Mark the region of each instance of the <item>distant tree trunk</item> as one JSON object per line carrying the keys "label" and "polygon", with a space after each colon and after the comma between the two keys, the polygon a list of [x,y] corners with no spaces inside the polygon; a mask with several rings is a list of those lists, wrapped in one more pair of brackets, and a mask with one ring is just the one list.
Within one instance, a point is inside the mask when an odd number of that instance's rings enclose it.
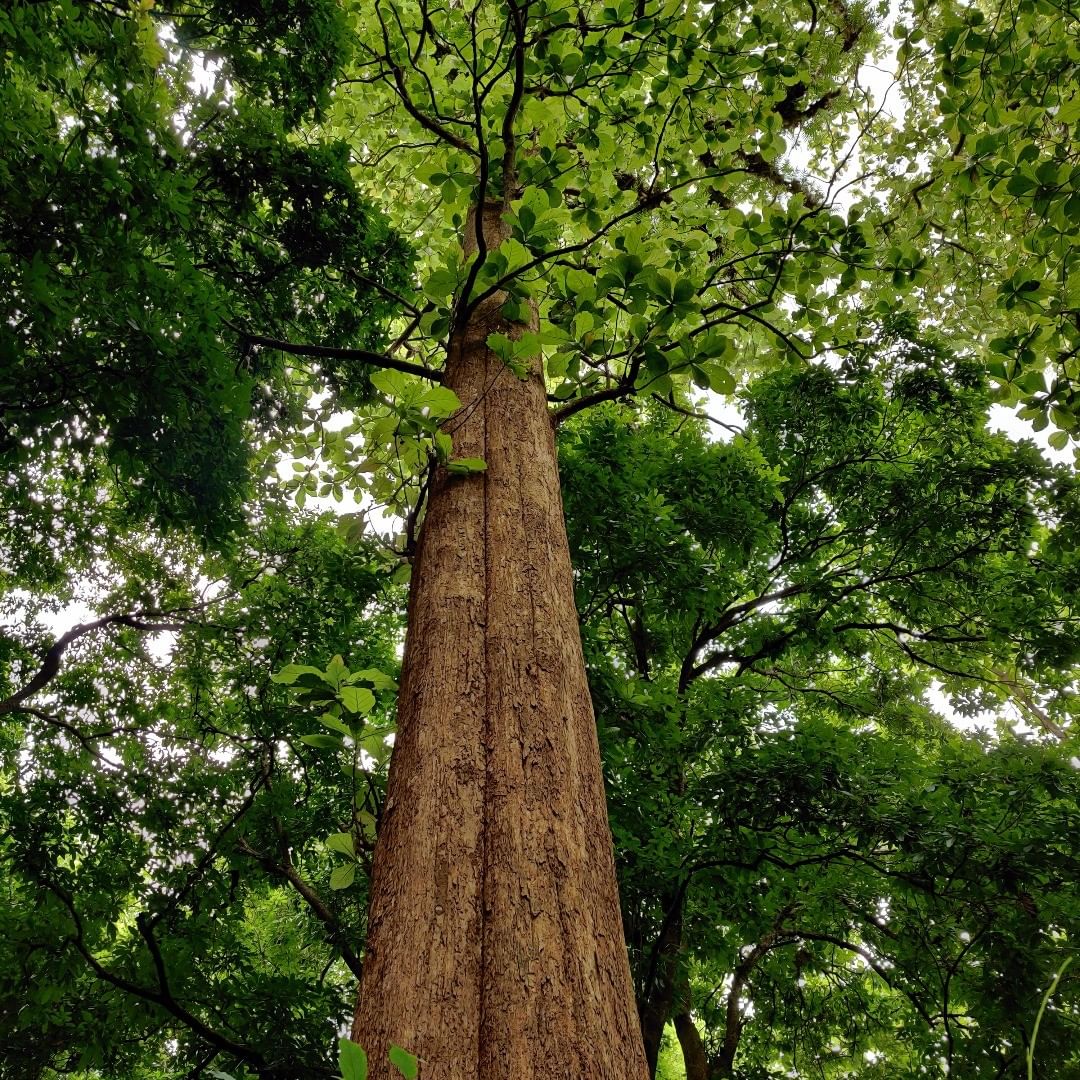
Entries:
{"label": "distant tree trunk", "polygon": [[[415,559],[395,750],[374,864],[368,943],[353,1036],[368,1052],[373,1080],[391,1077],[385,1058],[391,1041],[419,1055],[422,1080],[528,1080],[553,1076],[594,1080],[643,1080],[646,1070],[622,930],[595,726],[583,663],[551,423],[538,362],[527,380],[516,377],[484,344],[490,332],[516,333],[500,314],[502,296],[485,302],[450,342],[445,379],[464,405],[450,422],[455,456],[484,458],[487,472],[471,476],[437,475]],[[486,246],[496,248],[505,231],[497,209],[484,212]],[[474,243],[474,220],[469,217],[464,244]]]}
{"label": "distant tree trunk", "polygon": [[682,1052],[686,1076],[686,1080],[712,1080],[702,1038],[688,1011],[679,1011],[674,1018],[674,1025]]}
{"label": "distant tree trunk", "polygon": [[638,1007],[646,1058],[650,1077],[655,1075],[664,1027],[672,1013],[677,982],[679,955],[682,945],[684,891],[680,887],[676,893],[663,896],[665,915],[645,977],[644,996]]}

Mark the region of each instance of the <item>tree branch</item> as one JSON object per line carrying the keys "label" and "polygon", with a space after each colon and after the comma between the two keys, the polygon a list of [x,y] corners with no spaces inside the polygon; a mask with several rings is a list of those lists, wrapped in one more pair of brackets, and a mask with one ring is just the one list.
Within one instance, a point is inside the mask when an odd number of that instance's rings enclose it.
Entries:
{"label": "tree branch", "polygon": [[376,1],[375,10],[380,26],[384,44],[384,54],[380,59],[389,67],[397,94],[406,110],[420,126],[452,146],[473,156],[478,156],[477,150],[466,141],[452,132],[437,120],[421,111],[413,101],[405,84],[403,69],[393,60],[388,30],[382,12],[380,4]]}
{"label": "tree branch", "polygon": [[90,633],[110,625],[121,625],[144,631],[182,630],[186,624],[182,622],[169,622],[155,623],[144,621],[148,618],[162,617],[165,613],[155,612],[141,612],[134,614],[117,614],[106,616],[89,623],[78,625],[60,637],[47,652],[38,672],[24,688],[0,702],[0,715],[18,710],[23,702],[45,686],[58,674],[64,653],[73,642]]}
{"label": "tree branch", "polygon": [[269,1075],[265,1060],[259,1052],[236,1042],[210,1028],[175,999],[168,987],[163,960],[157,943],[145,925],[145,913],[141,913],[136,922],[151,953],[160,986],[157,991],[148,989],[119,976],[105,968],[86,944],[83,924],[71,896],[57,884],[46,878],[39,878],[50,892],[58,898],[67,910],[76,929],[72,944],[88,965],[101,980],[130,995],[158,1006],[179,1020],[208,1044],[254,1066],[261,1075]]}
{"label": "tree branch", "polygon": [[309,884],[305,882],[290,860],[280,863],[270,856],[259,853],[242,836],[236,845],[240,851],[253,858],[271,874],[285,879],[305,901],[313,913],[328,929],[330,942],[337,950],[345,964],[359,981],[362,974],[362,962],[345,940],[343,929],[335,916]]}
{"label": "tree branch", "polygon": [[356,361],[374,366],[415,375],[440,384],[443,377],[440,371],[364,349],[343,348],[311,344],[299,344],[252,333],[233,327],[246,342],[262,347],[274,349],[293,355]]}

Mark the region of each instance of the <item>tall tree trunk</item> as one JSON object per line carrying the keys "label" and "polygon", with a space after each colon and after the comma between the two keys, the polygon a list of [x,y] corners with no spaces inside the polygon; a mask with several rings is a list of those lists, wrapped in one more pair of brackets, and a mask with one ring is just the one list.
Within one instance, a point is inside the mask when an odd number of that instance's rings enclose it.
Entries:
{"label": "tall tree trunk", "polygon": [[[367,952],[353,1036],[369,1053],[372,1080],[388,1079],[387,1048],[397,1042],[421,1059],[421,1080],[524,1080],[555,1075],[593,1080],[643,1080],[646,1073],[621,922],[595,726],[583,663],[552,430],[539,362],[526,380],[513,375],[484,344],[490,332],[519,332],[501,317],[499,296],[484,303],[450,341],[445,380],[463,402],[450,424],[455,456],[484,458],[487,472],[471,476],[437,475],[414,566],[397,735],[374,866]],[[485,243],[492,250],[505,234],[498,208],[484,211]],[[476,234],[471,216],[464,235],[467,249]]]}

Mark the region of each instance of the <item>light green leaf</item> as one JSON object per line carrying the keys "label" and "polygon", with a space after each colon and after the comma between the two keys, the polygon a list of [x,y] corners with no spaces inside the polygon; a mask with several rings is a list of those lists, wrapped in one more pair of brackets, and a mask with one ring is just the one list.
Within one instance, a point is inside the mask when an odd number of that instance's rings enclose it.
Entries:
{"label": "light green leaf", "polygon": [[352,885],[355,878],[356,868],[356,863],[345,863],[336,867],[331,874],[329,883],[331,890],[338,891],[347,888]]}
{"label": "light green leaf", "polygon": [[378,690],[395,690],[399,687],[394,679],[377,669],[371,668],[365,668],[353,673],[352,680],[363,680],[370,683]]}
{"label": "light green leaf", "polygon": [[375,696],[371,691],[363,687],[349,686],[343,686],[338,693],[342,703],[348,711],[354,714],[367,714],[375,706]]}
{"label": "light green leaf", "polygon": [[381,393],[392,398],[400,397],[408,392],[413,384],[409,382],[409,377],[403,373],[391,370],[380,370],[370,375],[369,380],[372,386]]}
{"label": "light green leaf", "polygon": [[348,736],[352,736],[352,731],[349,726],[331,713],[327,712],[318,717],[319,722],[329,729],[336,731],[343,735]]}
{"label": "light green leaf", "polygon": [[340,739],[328,735],[318,734],[308,734],[300,737],[300,741],[315,748],[336,750],[342,748],[343,744]]}
{"label": "light green leaf", "polygon": [[330,835],[325,841],[326,847],[330,850],[347,856],[351,858],[355,858],[355,851],[353,837],[350,833],[339,832]]}
{"label": "light green leaf", "polygon": [[331,660],[327,667],[325,674],[325,679],[329,685],[337,687],[349,677],[349,671],[342,659],[341,655],[335,655]]}
{"label": "light green leaf", "polygon": [[365,734],[359,741],[360,748],[380,765],[389,756],[391,749],[385,741],[385,731],[376,731]]}
{"label": "light green leaf", "polygon": [[453,391],[445,387],[437,386],[423,391],[412,403],[413,407],[420,409],[426,409],[431,416],[438,417],[450,416],[461,407],[460,399]]}
{"label": "light green leaf", "polygon": [[271,677],[271,681],[278,684],[291,685],[303,674],[312,674],[322,678],[324,673],[318,668],[306,665],[289,664]]}
{"label": "light green leaf", "polygon": [[339,1066],[343,1080],[367,1080],[368,1072],[367,1054],[360,1046],[348,1039],[341,1039],[339,1043]]}
{"label": "light green leaf", "polygon": [[431,274],[426,281],[423,288],[424,293],[432,300],[439,302],[447,299],[452,296],[458,286],[458,277],[448,269],[440,269]]}
{"label": "light green leaf", "polygon": [[418,1073],[418,1061],[416,1057],[395,1044],[391,1044],[389,1052],[389,1061],[406,1080],[416,1080]]}
{"label": "light green leaf", "polygon": [[487,470],[487,464],[483,459],[473,457],[453,460],[447,463],[447,468],[450,473],[464,475],[483,472]]}
{"label": "light green leaf", "polygon": [[726,368],[714,363],[707,363],[702,366],[708,378],[710,389],[717,393],[728,395],[735,391],[736,385],[734,377]]}

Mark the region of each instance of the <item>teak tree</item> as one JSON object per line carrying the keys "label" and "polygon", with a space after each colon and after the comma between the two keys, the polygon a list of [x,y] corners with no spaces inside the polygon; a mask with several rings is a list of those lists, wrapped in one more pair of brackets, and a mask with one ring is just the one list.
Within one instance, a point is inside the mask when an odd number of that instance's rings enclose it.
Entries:
{"label": "teak tree", "polygon": [[[242,3],[60,9],[59,60],[34,53],[51,16],[20,2],[0,28],[34,60],[2,85],[11,102],[33,106],[43,132],[73,132],[17,212],[7,263],[17,302],[2,332],[15,357],[14,397],[34,400],[8,442],[13,456],[44,439],[47,425],[87,415],[86,454],[105,453],[134,507],[207,523],[201,481],[219,476],[212,448],[182,473],[168,451],[193,417],[224,440],[194,442],[236,448],[257,385],[296,390],[281,356],[321,360],[333,389],[302,446],[321,455],[295,479],[297,499],[362,487],[405,519],[402,553],[414,558],[395,754],[374,862],[369,936],[354,1031],[382,1078],[391,1042],[411,1049],[429,1078],[540,1076],[556,1061],[569,1075],[639,1078],[655,1063],[656,1023],[644,1054],[622,933],[595,728],[581,653],[554,445],[554,425],[600,403],[639,399],[685,411],[688,381],[726,395],[748,373],[858,355],[873,320],[906,303],[933,319],[944,296],[942,336],[1004,358],[990,363],[1002,395],[1071,428],[1075,401],[1071,72],[1074,54],[1057,46],[1071,22],[1049,3],[1015,0],[989,20],[981,10],[918,7],[897,58],[910,116],[897,125],[859,82],[865,59],[879,47],[878,12],[841,0],[807,5],[613,2],[339,3],[283,0],[253,9]],[[171,337],[200,391],[194,403],[170,380],[124,399],[113,380],[171,369],[139,366],[136,344]],[[722,663],[723,612],[691,632],[682,688]],[[182,56],[224,54],[217,95],[190,94],[176,76],[168,40]],[[70,222],[55,219],[51,182],[68,176],[69,151],[77,164]],[[36,388],[34,365],[59,351],[73,376]],[[380,354],[372,325],[394,310],[393,343]],[[95,299],[85,313],[70,301],[89,266]],[[117,289],[131,309],[119,330],[105,297]],[[414,245],[420,288],[412,287],[398,235]],[[345,403],[356,410],[346,429],[322,421]],[[141,182],[170,196],[163,205],[133,197]],[[394,231],[364,209],[364,196],[385,206]],[[1034,53],[1040,57],[1033,80],[1014,75]],[[141,268],[113,283],[111,261]],[[221,485],[235,495],[244,470],[235,467]],[[675,1007],[674,969],[659,1016]],[[90,57],[109,57],[100,87]]]}
{"label": "teak tree", "polygon": [[[634,11],[584,13],[513,5],[462,12],[376,6],[374,34],[358,42],[363,105],[395,112],[382,120],[386,142],[433,136],[444,153],[421,177],[464,203],[452,220],[444,266],[426,282],[435,310],[417,313],[420,331],[448,341],[442,380],[460,402],[438,445],[447,465],[435,468],[414,566],[395,753],[373,872],[367,955],[353,1034],[379,1064],[393,1042],[411,1047],[434,1078],[537,1076],[555,1059],[572,1075],[618,1078],[647,1075],[621,929],[594,723],[580,650],[544,372],[536,360],[541,345],[589,340],[560,354],[570,387],[562,418],[598,401],[672,387],[669,369],[691,365],[721,387],[732,385],[725,369],[711,367],[724,337],[697,353],[694,338],[762,305],[720,290],[711,314],[701,302],[724,271],[714,268],[708,194],[740,174],[774,174],[776,124],[756,148],[717,159],[716,147],[729,139],[713,96],[709,38],[724,41],[721,19],[686,10],[657,21]],[[797,109],[808,88],[783,92],[791,127],[821,111],[838,92],[830,85]],[[673,31],[692,79],[665,92],[662,72],[673,59]],[[477,459],[479,475],[459,475],[453,464]],[[636,139],[616,141],[619,124],[634,124]],[[847,51],[854,42],[859,31],[847,24]],[[704,188],[695,203],[678,194]]]}

